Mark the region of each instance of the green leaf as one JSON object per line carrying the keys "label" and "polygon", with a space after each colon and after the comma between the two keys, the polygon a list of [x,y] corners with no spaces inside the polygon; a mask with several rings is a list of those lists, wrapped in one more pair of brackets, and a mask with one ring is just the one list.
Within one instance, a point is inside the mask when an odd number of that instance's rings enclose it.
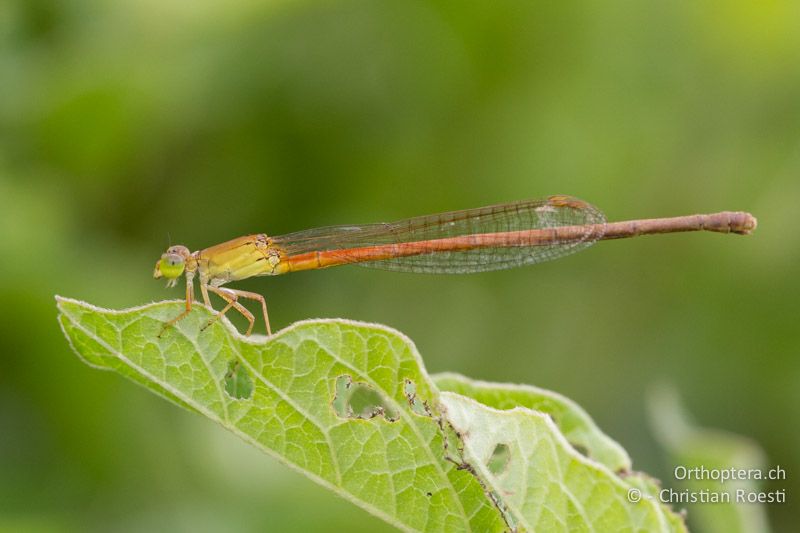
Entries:
{"label": "green leaf", "polygon": [[[163,323],[181,312],[181,302],[163,302],[121,311],[101,309],[79,301],[57,298],[61,326],[77,354],[90,366],[115,371],[183,407],[206,416],[272,456],[398,528],[413,531],[501,531],[511,529],[565,530],[574,526],[581,530],[662,531],[682,530],[681,519],[653,501],[627,502],[624,493],[640,481],[634,476],[621,478],[605,465],[575,451],[547,414],[522,407],[501,411],[452,392],[439,393],[410,339],[384,326],[340,320],[301,321],[269,338],[243,338],[224,318],[203,329],[213,315],[202,305],[159,338]],[[560,414],[563,431],[577,444],[618,467],[628,457],[602,434],[578,407],[561,397],[549,406],[551,415]],[[463,378],[439,376],[440,383],[467,388],[471,382]],[[510,401],[524,403],[538,390],[522,388]],[[501,392],[504,386],[484,384]]]}
{"label": "green leaf", "polygon": [[[265,342],[263,338],[249,339],[237,334],[228,322],[218,321],[202,332],[211,315],[203,305],[158,338],[163,322],[181,313],[180,302],[159,303],[120,312],[101,309],[73,300],[59,298],[60,321],[76,352],[91,366],[115,371],[178,404],[207,417],[295,469],[397,527],[408,530],[447,531],[502,531],[505,526],[500,513],[490,502],[475,477],[445,460],[439,422],[434,416],[438,398],[412,342],[400,334],[385,327],[334,320],[304,321],[284,330]],[[339,415],[334,407],[343,385],[370,389],[398,415],[394,422],[385,416]],[[253,388],[248,398],[231,394],[233,364],[246,371]],[[406,384],[413,384],[416,401],[431,404],[431,414],[417,414],[410,404]]]}
{"label": "green leaf", "polygon": [[[441,397],[447,418],[457,433],[462,437],[464,458],[496,493],[517,527],[529,531],[616,531],[626,527],[649,531],[665,531],[681,529],[682,523],[653,498],[643,498],[634,505],[629,500],[629,491],[635,487],[600,464],[586,459],[567,442],[549,416],[543,413],[520,407],[509,410],[497,410],[455,393],[442,392]],[[493,454],[501,444],[509,450],[505,467],[499,474],[491,471],[489,465]]]}
{"label": "green leaf", "polygon": [[667,449],[671,458],[674,475],[678,478],[687,478],[688,474],[683,469],[700,469],[700,475],[687,479],[676,479],[678,485],[672,494],[692,494],[700,498],[726,494],[730,501],[683,503],[678,505],[687,507],[689,519],[698,530],[708,533],[765,533],[770,531],[765,505],[756,503],[744,502],[737,503],[737,492],[746,495],[756,495],[766,490],[757,479],[732,479],[725,481],[704,476],[703,469],[707,472],[716,471],[765,471],[766,458],[763,451],[755,442],[742,436],[719,430],[696,427],[681,404],[677,391],[671,387],[663,385],[652,390],[649,399],[650,419],[659,442]]}
{"label": "green leaf", "polygon": [[615,472],[627,472],[631,470],[631,461],[628,455],[620,445],[601,432],[589,415],[574,402],[560,394],[547,390],[527,385],[502,384],[473,380],[454,373],[442,373],[431,376],[439,390],[454,392],[474,399],[487,406],[502,410],[524,407],[549,415],[569,443],[585,455],[603,464]]}

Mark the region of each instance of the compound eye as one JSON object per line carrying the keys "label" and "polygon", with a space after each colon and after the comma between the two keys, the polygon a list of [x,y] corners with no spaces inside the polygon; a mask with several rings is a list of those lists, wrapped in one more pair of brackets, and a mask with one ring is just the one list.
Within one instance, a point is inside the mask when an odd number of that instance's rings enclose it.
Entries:
{"label": "compound eye", "polygon": [[179,254],[167,252],[168,253],[163,254],[159,263],[159,269],[162,276],[168,279],[174,279],[179,277],[183,273],[185,266],[184,258]]}

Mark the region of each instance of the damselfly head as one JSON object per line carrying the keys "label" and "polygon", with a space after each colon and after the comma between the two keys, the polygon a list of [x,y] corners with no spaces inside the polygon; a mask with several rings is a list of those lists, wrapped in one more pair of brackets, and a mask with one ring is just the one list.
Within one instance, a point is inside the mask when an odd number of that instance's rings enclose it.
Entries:
{"label": "damselfly head", "polygon": [[167,287],[174,287],[178,279],[184,272],[186,265],[186,260],[190,254],[189,250],[185,246],[177,245],[169,248],[156,263],[153,276],[156,280],[163,277],[167,279]]}

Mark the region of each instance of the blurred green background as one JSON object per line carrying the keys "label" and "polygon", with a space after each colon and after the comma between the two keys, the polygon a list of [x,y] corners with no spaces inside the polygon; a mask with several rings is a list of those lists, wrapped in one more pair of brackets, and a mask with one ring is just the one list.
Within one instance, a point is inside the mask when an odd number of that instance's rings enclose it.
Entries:
{"label": "blurred green background", "polygon": [[387,526],[196,416],[190,415],[118,377],[89,369],[72,354],[55,321],[54,293],[109,307],[125,307],[182,295],[151,279],[153,264],[170,241],[197,249],[253,231],[277,234],[323,225],[374,222],[559,193],[576,195],[602,208],[611,220],[730,210],[751,210],[761,223],[753,237],[688,234],[601,243],[579,255],[529,268],[459,277],[396,274],[352,267],[245,281],[237,286],[266,294],[275,328],[307,317],[343,317],[389,324],[413,338],[431,371],[452,370],[480,379],[531,383],[558,391],[576,400],[631,453],[636,467],[672,482],[672,467],[648,427],[644,396],[654,382],[673,382],[699,423],[748,436],[765,448],[769,464],[784,466],[789,479],[766,487],[788,489],[789,503],[767,508],[774,530],[789,531],[800,518],[795,501],[800,491],[800,344],[798,321],[800,236],[796,226],[800,193],[800,5],[795,0],[657,2],[373,1],[147,0],[136,2],[5,0],[0,9],[0,530],[228,531],[338,529],[373,531]]}

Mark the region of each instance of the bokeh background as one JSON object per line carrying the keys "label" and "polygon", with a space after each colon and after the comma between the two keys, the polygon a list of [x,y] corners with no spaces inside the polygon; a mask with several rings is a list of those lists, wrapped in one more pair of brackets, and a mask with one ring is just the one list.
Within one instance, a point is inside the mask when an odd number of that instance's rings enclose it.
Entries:
{"label": "bokeh background", "polygon": [[790,531],[800,518],[795,501],[800,493],[800,338],[798,321],[800,240],[800,3],[793,0],[660,2],[410,1],[141,0],[137,2],[5,0],[0,12],[0,530],[131,531],[382,530],[387,526],[212,425],[113,375],[90,370],[72,354],[56,323],[55,293],[119,308],[182,295],[151,279],[153,263],[170,241],[198,249],[252,231],[278,234],[322,225],[375,222],[559,193],[576,195],[601,207],[611,220],[745,209],[757,215],[761,226],[753,237],[690,234],[601,243],[579,255],[529,268],[459,277],[398,274],[350,267],[245,281],[238,286],[267,294],[274,327],[313,317],[344,317],[388,324],[413,337],[430,371],[456,371],[480,379],[531,383],[558,391],[576,400],[631,453],[636,467],[671,482],[671,465],[650,429],[645,399],[654,383],[673,383],[698,423],[747,436],[764,448],[769,465],[782,464],[789,478],[767,487],[788,489],[790,503],[767,507],[773,530]]}

